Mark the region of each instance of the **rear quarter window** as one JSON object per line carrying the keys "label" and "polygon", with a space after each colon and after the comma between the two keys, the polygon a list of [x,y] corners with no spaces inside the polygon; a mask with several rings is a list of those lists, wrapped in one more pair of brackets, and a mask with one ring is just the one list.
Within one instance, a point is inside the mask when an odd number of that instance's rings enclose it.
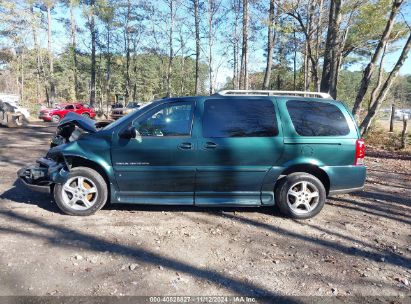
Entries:
{"label": "rear quarter window", "polygon": [[345,117],[341,110],[335,105],[330,103],[311,101],[289,100],[286,104],[290,117],[296,132],[302,136],[344,136],[349,134],[350,132],[349,126]]}

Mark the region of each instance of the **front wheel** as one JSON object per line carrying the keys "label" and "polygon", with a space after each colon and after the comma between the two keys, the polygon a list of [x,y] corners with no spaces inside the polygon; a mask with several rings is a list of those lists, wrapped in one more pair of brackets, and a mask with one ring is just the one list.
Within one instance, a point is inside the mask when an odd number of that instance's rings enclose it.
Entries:
{"label": "front wheel", "polygon": [[108,192],[107,185],[103,177],[93,169],[85,167],[75,167],[69,172],[67,181],[63,184],[56,184],[54,188],[54,198],[59,208],[65,213],[69,215],[86,216],[94,214],[104,206],[108,197]]}
{"label": "front wheel", "polygon": [[326,197],[326,191],[324,186],[320,180],[314,176],[310,174],[302,172],[297,172],[289,175],[280,180],[275,192],[276,203],[280,209],[281,213],[292,218],[301,219],[305,219],[313,217],[321,211],[325,203]]}

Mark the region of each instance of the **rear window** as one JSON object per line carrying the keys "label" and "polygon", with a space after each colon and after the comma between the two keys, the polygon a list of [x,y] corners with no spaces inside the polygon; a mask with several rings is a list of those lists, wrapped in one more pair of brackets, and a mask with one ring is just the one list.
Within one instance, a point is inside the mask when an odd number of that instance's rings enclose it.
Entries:
{"label": "rear window", "polygon": [[272,101],[268,100],[242,99],[224,99],[219,100],[205,100],[203,120],[203,137],[215,138],[238,137],[270,137],[278,135],[278,130],[275,110]]}
{"label": "rear window", "polygon": [[343,136],[349,134],[350,130],[345,117],[339,108],[333,104],[320,102],[291,100],[286,102],[286,105],[296,132],[302,136]]}

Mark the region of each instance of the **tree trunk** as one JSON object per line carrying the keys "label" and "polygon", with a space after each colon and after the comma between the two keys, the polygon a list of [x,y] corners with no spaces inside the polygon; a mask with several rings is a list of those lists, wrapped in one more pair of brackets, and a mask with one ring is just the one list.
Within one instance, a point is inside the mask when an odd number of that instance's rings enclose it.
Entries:
{"label": "tree trunk", "polygon": [[213,65],[212,67],[213,53],[212,51],[213,47],[213,28],[214,4],[214,0],[208,0],[208,5],[209,3],[208,10],[208,24],[209,28],[208,35],[208,44],[209,54],[208,58],[209,78],[209,95],[213,95]]}
{"label": "tree trunk", "polygon": [[126,20],[124,26],[123,34],[124,40],[124,48],[126,61],[125,78],[125,95],[124,106],[127,106],[130,97],[131,91],[130,67],[130,41],[129,28],[129,24],[131,9],[131,5],[130,0],[128,0],[127,3],[127,11]]}
{"label": "tree trunk", "polygon": [[404,0],[395,0],[393,3],[390,15],[383,33],[375,51],[372,57],[370,62],[364,71],[362,79],[360,85],[353,108],[352,112],[354,116],[358,118],[360,106],[367,91],[377,62],[385,45],[387,43],[395,22],[395,18]]}
{"label": "tree trunk", "polygon": [[328,92],[334,98],[336,98],[336,79],[338,67],[339,53],[340,49],[339,36],[338,34],[341,21],[341,0],[334,0],[336,1],[331,1],[329,13],[329,25],[327,33],[326,43],[325,48],[323,70],[320,88],[320,92]]}
{"label": "tree trunk", "polygon": [[238,86],[238,59],[237,42],[234,38],[233,45],[233,89],[239,89]]}
{"label": "tree trunk", "polygon": [[174,0],[169,0],[170,17],[169,38],[169,53],[167,75],[167,97],[171,97],[171,77],[172,71],[173,51],[173,43],[174,23]]}
{"label": "tree trunk", "polygon": [[108,108],[110,100],[110,91],[111,63],[110,43],[111,28],[109,24],[107,26],[107,44],[106,63],[106,103],[107,111],[108,113]]}
{"label": "tree trunk", "polygon": [[180,46],[181,52],[180,71],[180,95],[183,96],[185,95],[185,53],[185,47],[184,36],[182,32],[180,32]]}
{"label": "tree trunk", "polygon": [[24,58],[24,51],[23,49],[20,55],[20,57],[21,63],[20,61],[21,66],[20,71],[20,82],[21,86],[20,93],[20,102],[23,104],[25,100],[25,80],[24,67],[24,63],[25,59]]}
{"label": "tree trunk", "polygon": [[[48,30],[48,44],[49,64],[49,87],[50,89],[49,94],[49,98],[53,100],[54,102],[55,94],[54,71],[53,53],[52,50],[52,24],[51,7],[47,5]],[[50,103],[50,101],[47,102]]]}
{"label": "tree trunk", "polygon": [[201,89],[200,86],[200,33],[199,6],[199,0],[193,0],[194,6],[195,29],[195,42],[196,46],[195,53],[196,58],[195,59],[195,95],[199,94]]}
{"label": "tree trunk", "polygon": [[375,101],[380,88],[382,83],[383,73],[384,69],[383,68],[384,59],[386,52],[386,48],[387,50],[388,42],[384,47],[380,62],[377,83],[371,94],[370,101],[368,107],[368,111],[371,107],[371,106]]}
{"label": "tree trunk", "polygon": [[248,71],[248,25],[249,21],[248,10],[248,0],[243,0],[243,12],[242,35],[243,33],[242,42],[241,67],[240,72],[240,88],[243,89],[247,90],[249,86]]}
{"label": "tree trunk", "polygon": [[275,39],[275,17],[274,13],[275,5],[275,0],[270,0],[270,2],[268,23],[267,50],[267,57],[266,66],[263,85],[261,89],[266,90],[269,88],[270,82],[271,70],[272,68],[273,58]]}
{"label": "tree trunk", "polygon": [[129,36],[127,32],[127,27],[125,30],[125,43],[126,59],[125,84],[126,82],[125,90],[126,88],[125,97],[125,102],[124,106],[128,105],[131,89],[130,70],[130,50],[129,45],[130,41],[129,40]]}
{"label": "tree trunk", "polygon": [[305,46],[303,68],[304,66],[304,90],[307,91],[309,90],[310,83],[309,82],[309,64],[307,50],[307,42],[308,44],[307,40],[304,45]]}
{"label": "tree trunk", "polygon": [[[321,33],[322,17],[323,4],[323,0],[320,0],[319,5],[319,11],[317,27],[316,33],[315,50],[315,64],[313,68],[316,72],[315,72],[317,76],[318,74],[318,69],[320,54],[321,37],[322,37]],[[317,80],[315,84],[316,90],[316,91],[320,92],[320,83],[318,77]]]}
{"label": "tree trunk", "polygon": [[400,69],[403,65],[408,56],[408,54],[411,48],[411,32],[406,43],[403,48],[401,54],[396,63],[394,67],[388,76],[381,89],[376,99],[372,104],[366,116],[360,126],[360,131],[363,136],[366,134],[379,108],[381,104],[384,100],[388,92],[391,87],[394,80],[398,74]]}
{"label": "tree trunk", "polygon": [[297,82],[297,45],[296,32],[294,29],[293,34],[294,46],[293,63],[293,90],[296,90]]}
{"label": "tree trunk", "polygon": [[[310,70],[312,75],[313,81],[317,84],[319,81],[318,72],[316,68],[317,66],[317,62],[314,55],[311,44],[311,26],[312,28],[311,22],[312,16],[310,15],[307,21],[307,24],[305,24],[301,16],[298,12],[287,12],[288,15],[292,17],[298,22],[303,33],[306,39],[306,53],[307,59],[305,67],[306,71]],[[308,88],[310,80],[307,77],[305,83]],[[311,1],[307,4],[310,5]],[[310,10],[309,9],[311,15],[311,8]]]}
{"label": "tree trunk", "polygon": [[[33,41],[34,49],[36,53],[36,91],[37,102],[41,101],[40,100],[40,85],[41,87],[40,77],[43,73],[42,72],[40,56],[41,56],[37,38],[37,26],[36,17],[34,13],[34,9],[33,4],[30,8],[30,10],[32,17],[32,27]],[[48,99],[47,102],[49,102]]]}
{"label": "tree trunk", "polygon": [[395,104],[392,104],[391,109],[390,124],[389,132],[393,132],[394,131],[394,127],[395,113]]}
{"label": "tree trunk", "polygon": [[405,149],[407,145],[407,137],[408,125],[408,121],[404,116],[403,121],[403,127],[401,135],[401,149]]}
{"label": "tree trunk", "polygon": [[77,31],[76,18],[74,12],[74,6],[73,1],[70,1],[70,17],[71,39],[71,48],[73,64],[72,72],[73,70],[74,91],[74,96],[75,100],[78,100],[79,96],[79,95],[78,88],[79,90],[78,82],[78,78],[77,74],[78,68],[76,44],[76,35]]}
{"label": "tree trunk", "polygon": [[90,0],[90,5],[91,13],[89,25],[90,29],[91,39],[91,70],[90,91],[90,107],[94,107],[96,99],[96,40],[97,38],[95,26],[95,0]]}

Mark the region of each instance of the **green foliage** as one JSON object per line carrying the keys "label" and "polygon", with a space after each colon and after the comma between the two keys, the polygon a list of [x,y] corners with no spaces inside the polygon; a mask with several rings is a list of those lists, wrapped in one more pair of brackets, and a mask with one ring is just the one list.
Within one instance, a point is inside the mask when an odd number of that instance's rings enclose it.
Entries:
{"label": "green foliage", "polygon": [[[346,56],[353,53],[360,56],[369,56],[372,51],[374,50],[383,32],[387,22],[388,15],[391,9],[392,4],[392,0],[375,0],[371,1],[367,1],[360,6],[353,19],[354,20],[349,29],[346,44],[343,52],[345,57]],[[397,22],[394,26],[391,36],[391,41],[397,41],[405,37],[407,30],[405,23],[401,22]]]}
{"label": "green foliage", "polygon": [[[167,56],[160,56],[148,53],[143,53],[131,57],[132,68],[130,77],[135,86],[132,93],[138,101],[147,101],[164,97],[166,93],[165,88],[165,65],[168,59]],[[63,55],[55,59],[55,78],[57,85],[56,91],[59,100],[74,100],[73,74],[71,70],[71,57],[69,52],[64,52]],[[181,75],[181,57],[174,57],[173,64],[172,91],[173,95],[194,95],[194,76],[195,62],[192,58],[186,57],[185,62],[184,75]],[[125,91],[125,81],[123,72],[125,68],[125,59],[123,55],[116,54],[111,57],[110,95],[108,99],[111,103],[115,101],[115,95],[123,96]],[[79,99],[87,102],[88,96],[89,75],[91,66],[91,60],[89,54],[78,54],[78,71],[77,75],[79,84]],[[105,94],[105,88],[106,82],[105,75],[106,59],[104,55],[97,56],[98,77],[97,88],[97,96],[101,96]],[[207,76],[207,66],[202,63],[201,70],[201,78],[203,84]],[[185,89],[181,93],[181,85]]]}

